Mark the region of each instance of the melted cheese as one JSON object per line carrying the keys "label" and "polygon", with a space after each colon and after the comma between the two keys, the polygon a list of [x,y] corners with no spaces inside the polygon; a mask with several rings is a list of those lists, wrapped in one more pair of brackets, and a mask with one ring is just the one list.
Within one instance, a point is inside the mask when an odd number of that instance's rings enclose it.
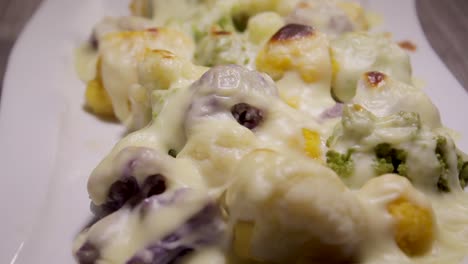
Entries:
{"label": "melted cheese", "polygon": [[373,35],[363,32],[357,32],[353,33],[348,33],[332,41],[330,46],[330,50],[334,67],[334,73],[332,87],[334,94],[340,101],[347,102],[352,99],[355,94],[356,84],[363,73],[371,71],[379,71],[407,84],[411,84],[411,67],[408,54],[404,51],[396,44],[382,34]]}
{"label": "melted cheese", "polygon": [[418,113],[423,123],[432,128],[436,128],[441,126],[439,111],[426,94],[424,94],[422,90],[413,86],[400,82],[386,75],[383,80],[376,86],[370,84],[367,75],[363,74],[361,78],[359,79],[356,90],[356,95],[352,100],[352,102],[361,105],[378,116],[386,116],[397,113],[402,111]]}
{"label": "melted cheese", "polygon": [[[383,263],[403,263],[414,264],[419,263],[423,264],[448,263],[461,263],[466,255],[466,251],[468,240],[466,235],[468,231],[468,220],[466,199],[468,198],[468,194],[461,192],[456,192],[448,195],[430,194],[426,196],[421,193],[416,191],[406,180],[398,176],[390,175],[386,175],[372,180],[361,189],[358,194],[361,199],[370,204],[366,207],[369,211],[368,215],[373,219],[369,222],[371,225],[371,229],[387,229],[388,236],[382,236],[380,232],[375,231],[375,235],[374,240],[369,241],[369,246],[366,253],[366,264]],[[410,258],[400,251],[394,241],[388,240],[392,235],[392,230],[388,228],[392,225],[392,218],[386,208],[389,202],[399,198],[399,197],[404,196],[412,202],[426,208],[432,208],[433,213],[437,224],[436,237],[431,250],[422,256],[415,258]]]}
{"label": "melted cheese", "polygon": [[310,0],[300,2],[293,11],[286,19],[288,23],[294,23],[310,25],[324,32],[329,36],[333,38],[347,32],[365,30],[368,28],[363,9],[358,4],[349,2],[340,2],[332,0]]}
{"label": "melted cheese", "polygon": [[123,208],[117,212],[109,216],[104,218],[86,231],[87,239],[97,245],[101,246],[100,254],[101,258],[104,263],[124,263],[136,253],[150,244],[156,242],[164,237],[181,225],[202,208],[209,199],[204,195],[190,190],[179,189],[165,194],[157,198],[145,200],[144,203],[136,208]]}
{"label": "melted cheese", "polygon": [[138,84],[138,72],[137,70],[138,62],[143,60],[146,50],[162,49],[171,51],[183,57],[191,57],[193,50],[191,40],[179,32],[165,29],[157,29],[153,31],[127,32],[112,33],[107,34],[100,43],[101,69],[103,84],[111,98],[115,114],[118,118],[132,128],[131,105],[129,94],[129,88],[134,84]]}
{"label": "melted cheese", "polygon": [[[143,128],[124,137],[92,172],[88,184],[89,195],[95,206],[106,204],[112,184],[130,175],[141,185],[149,175],[162,174],[167,182],[167,190],[162,194],[149,197],[132,208],[127,204],[82,232],[74,242],[74,254],[89,241],[99,249],[99,264],[123,264],[135,256],[148,257],[148,248],[179,228],[208,204],[216,204],[223,209],[223,218],[216,219],[223,240],[200,247],[178,262],[189,264],[317,263],[460,263],[468,247],[468,195],[459,188],[455,147],[441,124],[438,110],[419,88],[411,86],[411,70],[407,56],[389,40],[379,35],[371,36],[364,33],[341,33],[367,27],[362,10],[357,6],[336,1],[306,1],[297,5],[297,1],[168,1],[154,0],[146,2],[135,0],[134,13],[153,14],[153,20],[138,18],[105,19],[94,31],[100,45],[98,52],[86,47],[77,51],[76,67],[82,80],[93,80],[95,76],[95,61],[99,55],[103,64],[99,69],[105,89],[109,92],[116,116],[130,128]],[[239,62],[248,57],[247,68],[233,65],[219,66],[210,69],[193,64],[194,42],[174,27],[189,34],[206,33],[227,15],[252,17],[245,33],[231,32],[238,42],[233,49],[220,49],[212,39],[203,39],[197,48],[204,55],[203,64],[224,64],[226,58]],[[411,180],[392,174],[378,176],[372,168],[375,161],[373,149],[378,143],[388,143],[407,152],[408,176]],[[275,42],[272,28],[279,29],[284,21],[304,21],[321,29],[306,37]],[[332,149],[343,153],[352,148],[354,165],[352,177],[340,177],[326,165],[326,151]],[[447,184],[453,192],[446,194],[437,193],[434,189],[440,175],[439,160],[435,153],[437,135],[447,138],[444,160],[447,167]],[[252,129],[244,127],[232,112],[234,106],[243,102],[261,111],[261,119]],[[417,126],[397,114],[401,111],[417,113],[421,123]],[[363,74],[369,70],[386,73],[377,84],[369,82],[381,79]],[[403,253],[425,249],[426,245],[433,245],[418,257],[411,257]],[[354,120],[349,120],[350,109],[363,109]],[[428,226],[429,231],[414,225],[417,218]],[[352,103],[344,106],[334,101],[332,91],[338,99]],[[355,122],[351,134],[342,128]],[[275,80],[264,74],[249,69],[256,69],[270,74]],[[155,25],[169,27],[147,31]]]}

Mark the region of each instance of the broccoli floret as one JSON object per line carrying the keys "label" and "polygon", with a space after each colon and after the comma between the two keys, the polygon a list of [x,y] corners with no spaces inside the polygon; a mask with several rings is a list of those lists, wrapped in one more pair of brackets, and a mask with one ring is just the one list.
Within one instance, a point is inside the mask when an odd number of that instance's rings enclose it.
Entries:
{"label": "broccoli floret", "polygon": [[464,161],[461,155],[457,155],[458,164],[457,168],[458,168],[459,175],[459,179],[461,187],[464,188],[468,185],[468,161]]}
{"label": "broccoli floret", "polygon": [[214,21],[208,26],[203,23],[199,23],[201,22],[197,20],[192,24],[192,34],[196,42],[199,43],[205,36],[209,35],[211,31],[226,32],[233,32],[236,30],[232,18],[228,15],[224,15],[218,18],[218,20]]}
{"label": "broccoli floret", "polygon": [[444,192],[450,192],[450,188],[449,188],[447,179],[443,177],[440,177],[437,183],[437,187],[439,191]]}
{"label": "broccoli floret", "polygon": [[397,170],[398,174],[404,176],[408,175],[408,165],[407,167],[406,163],[402,163],[398,166]]}
{"label": "broccoli floret", "polygon": [[377,175],[381,175],[389,173],[393,173],[394,169],[393,164],[385,159],[377,159],[375,163],[373,165],[375,172]]}
{"label": "broccoli floret", "polygon": [[245,31],[247,27],[248,21],[250,17],[249,15],[243,12],[240,12],[240,13],[233,15],[232,20],[233,23],[235,28],[238,32],[243,32]]}
{"label": "broccoli floret", "polygon": [[247,53],[248,49],[247,41],[237,34],[231,31],[214,31],[204,37],[203,37],[197,46],[194,57],[197,64],[211,67],[217,65],[224,65],[231,64],[246,65],[250,61]]}
{"label": "broccoli floret", "polygon": [[374,169],[377,175],[380,175],[388,173],[394,173],[398,174],[402,176],[407,176],[407,170],[406,159],[407,153],[403,150],[393,148],[390,144],[386,143],[382,143],[377,145],[374,149],[375,154],[377,159],[374,165]]}
{"label": "broccoli floret", "polygon": [[352,159],[351,158],[352,151],[350,149],[346,154],[342,154],[333,150],[329,150],[326,155],[327,159],[327,165],[339,175],[339,176],[344,177],[350,177],[352,174],[354,170],[354,163]]}
{"label": "broccoli floret", "polygon": [[390,144],[386,143],[381,143],[383,144],[378,144],[374,149],[375,153],[377,157],[382,157],[389,156],[391,152],[392,149]]}
{"label": "broccoli floret", "polygon": [[458,171],[461,171],[465,162],[464,163],[463,157],[459,154],[457,154],[457,167]]}
{"label": "broccoli floret", "polygon": [[459,171],[459,178],[460,184],[464,189],[468,184],[468,162],[465,162],[462,167]]}
{"label": "broccoli floret", "polygon": [[217,29],[224,31],[226,31],[233,32],[235,29],[233,22],[233,21],[230,16],[223,16],[215,23],[215,27],[220,27]]}
{"label": "broccoli floret", "polygon": [[439,191],[444,192],[450,192],[450,188],[448,185],[448,167],[446,159],[444,154],[447,143],[447,139],[444,137],[440,136],[436,138],[436,146],[435,153],[440,165],[440,175],[437,183],[437,187]]}

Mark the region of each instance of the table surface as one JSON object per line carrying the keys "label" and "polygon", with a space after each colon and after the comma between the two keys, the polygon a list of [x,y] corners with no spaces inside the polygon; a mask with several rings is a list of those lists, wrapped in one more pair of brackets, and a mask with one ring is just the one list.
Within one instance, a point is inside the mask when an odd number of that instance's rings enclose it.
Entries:
{"label": "table surface", "polygon": [[[468,0],[416,0],[419,18],[423,26],[425,32],[432,46],[463,86],[468,92],[468,52],[465,51],[468,40],[468,15]],[[3,78],[9,54],[16,38],[27,21],[42,1],[43,0],[0,0],[0,95],[3,84]]]}

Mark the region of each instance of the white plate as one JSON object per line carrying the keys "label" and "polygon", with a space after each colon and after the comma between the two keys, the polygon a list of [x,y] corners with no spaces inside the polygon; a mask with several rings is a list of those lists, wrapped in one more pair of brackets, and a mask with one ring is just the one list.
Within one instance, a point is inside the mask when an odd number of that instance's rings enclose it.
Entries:
{"label": "white plate", "polygon": [[[74,236],[89,216],[89,200],[86,194],[86,180],[91,170],[110,149],[124,131],[121,126],[102,122],[82,110],[84,87],[74,73],[72,57],[74,47],[87,38],[92,27],[103,15],[125,14],[129,0],[48,0],[42,5],[26,28],[13,49],[6,75],[0,111],[0,164],[2,179],[0,186],[1,215],[0,234],[2,238],[0,250],[0,263],[28,264],[33,263],[73,263],[71,255],[71,244]],[[386,22],[384,27],[394,34],[396,40],[410,40],[418,45],[418,50],[411,55],[416,77],[424,80],[427,84],[426,91],[439,107],[445,124],[464,135],[468,135],[468,126],[461,114],[468,113],[468,95],[435,54],[427,43],[419,25],[412,0],[367,0],[369,8],[383,14]],[[463,149],[468,151],[468,137],[462,137],[457,144]]]}

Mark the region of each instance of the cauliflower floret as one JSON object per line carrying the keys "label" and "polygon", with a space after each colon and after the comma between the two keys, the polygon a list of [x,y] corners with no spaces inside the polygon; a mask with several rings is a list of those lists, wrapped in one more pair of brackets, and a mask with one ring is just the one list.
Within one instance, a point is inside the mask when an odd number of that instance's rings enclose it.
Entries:
{"label": "cauliflower floret", "polygon": [[323,81],[329,82],[331,75],[331,66],[328,48],[328,40],[324,34],[308,26],[296,24],[288,24],[280,29],[269,41],[259,53],[256,62],[257,69],[270,75],[275,80],[281,79],[286,71],[294,71],[298,72],[303,80],[308,83]]}
{"label": "cauliflower floret", "polygon": [[213,120],[206,120],[194,127],[188,137],[187,143],[177,156],[177,158],[188,158],[194,161],[198,167],[205,180],[210,187],[221,187],[232,181],[231,176],[231,172],[242,157],[257,146],[255,135],[248,129],[239,125],[235,121]]}
{"label": "cauliflower floret", "polygon": [[346,32],[367,30],[368,26],[363,9],[357,3],[353,3],[330,0],[310,0],[300,2],[293,11],[285,20],[289,23],[298,23],[312,26],[332,37],[338,36]]}
{"label": "cauliflower floret", "polygon": [[208,68],[194,65],[189,59],[175,54],[167,50],[162,50],[156,49],[154,50],[147,50],[142,61],[138,64],[139,76],[139,83],[152,91],[155,90],[167,90],[179,87],[189,83],[192,83],[199,78],[202,74],[208,70]]}
{"label": "cauliflower floret", "polygon": [[[190,249],[194,251],[216,246],[224,240],[225,225],[218,207],[204,191],[187,188],[180,188],[155,195],[151,193],[145,194],[148,183],[143,183],[141,192],[148,198],[140,199],[145,196],[134,196],[132,201],[116,212],[100,219],[90,227],[84,230],[75,244],[73,252],[78,263],[142,263],[147,260],[151,263],[173,263],[180,260],[185,250]],[[210,262],[200,262],[205,264]]]}
{"label": "cauliflower floret", "polygon": [[366,235],[366,221],[360,203],[352,192],[346,188],[333,171],[316,162],[298,157],[288,157],[269,150],[256,150],[243,158],[233,173],[237,178],[227,191],[226,198],[227,210],[236,227],[234,240],[241,239],[244,247],[240,245],[239,241],[234,241],[238,254],[245,255],[249,258],[274,263],[292,263],[302,256],[312,261],[343,261],[355,261],[360,249],[360,245]]}
{"label": "cauliflower floret", "polygon": [[400,112],[390,115],[378,117],[361,105],[345,105],[343,112],[342,122],[335,129],[334,133],[327,141],[328,148],[327,161],[330,167],[336,170],[347,184],[353,187],[361,187],[367,180],[385,173],[397,173],[410,179],[414,185],[428,191],[461,191],[457,163],[456,148],[449,135],[439,128],[432,128],[422,121],[419,114],[414,112]]}
{"label": "cauliflower floret", "polygon": [[262,12],[252,17],[248,22],[247,29],[249,40],[254,43],[259,44],[265,42],[272,37],[274,33],[278,31],[284,24],[284,19],[276,13],[272,12]]}
{"label": "cauliflower floret", "polygon": [[[157,49],[162,49],[171,51],[184,58],[192,58],[194,44],[190,37],[178,31],[162,28],[143,31],[125,32],[112,33],[106,34],[100,43],[101,73],[103,86],[110,96],[116,117],[127,125],[131,129],[139,128],[141,126],[135,123],[135,118],[132,114],[131,88],[134,84],[138,84],[138,63],[143,60],[148,50]],[[138,92],[135,94],[142,94]]]}
{"label": "cauliflower floret", "polygon": [[[88,82],[85,95],[86,102],[86,106],[95,114],[99,116],[108,117],[114,117],[114,112],[111,101],[107,92],[103,87],[101,78],[100,71],[98,71],[95,79]],[[98,60],[97,65],[99,69],[100,62]]]}
{"label": "cauliflower floret", "polygon": [[235,121],[240,125],[252,130],[261,142],[275,149],[287,149],[315,159],[321,159],[323,155],[322,149],[325,145],[321,137],[323,130],[320,126],[308,117],[289,107],[278,98],[276,88],[273,81],[267,76],[254,71],[250,71],[237,65],[216,66],[207,72],[190,87],[195,91],[184,125],[187,136],[191,134],[191,130],[201,122],[210,119],[218,121],[224,120]]}
{"label": "cauliflower floret", "polygon": [[203,38],[202,38],[198,45],[195,54],[195,59],[196,63],[202,65],[210,67],[217,65],[235,64],[240,65],[249,65],[251,61],[250,56],[252,55],[251,48],[246,38],[232,31],[218,30],[212,30]]}
{"label": "cauliflower floret", "polygon": [[[381,229],[375,233],[378,240],[388,238],[379,234],[389,230],[396,245],[405,253],[410,256],[415,256],[427,253],[431,248],[436,236],[437,225],[430,201],[424,194],[414,188],[408,179],[394,174],[387,174],[371,180],[359,190],[359,194],[363,200],[368,201],[371,208],[378,210],[372,212]],[[384,220],[386,216],[390,216],[390,221]]]}
{"label": "cauliflower floret", "polygon": [[343,102],[347,102],[352,99],[355,94],[356,85],[358,80],[364,72],[379,71],[384,73],[395,79],[411,85],[411,67],[408,54],[388,38],[381,34],[374,35],[362,32],[355,33],[347,33],[332,41],[331,40],[330,50],[333,67],[333,75],[332,90],[336,98]]}
{"label": "cauliflower floret", "polygon": [[133,31],[140,31],[156,27],[154,21],[145,18],[132,16],[125,16],[121,17],[106,17],[103,19],[94,27],[92,37],[92,42],[95,42],[96,48],[99,47],[100,42],[107,34],[111,33]]}
{"label": "cauliflower floret", "polygon": [[[146,92],[147,102],[150,101],[151,105],[147,107],[152,109],[152,116],[153,118],[157,116],[166,102],[167,97],[173,94],[176,90],[186,88],[201,76],[208,68],[194,65],[191,61],[185,58],[178,56],[171,52],[166,50],[147,50],[142,61],[138,64],[138,74],[139,84],[145,88]],[[132,109],[132,110],[139,106],[135,105]],[[138,116],[138,113],[134,113],[134,116]]]}
{"label": "cauliflower floret", "polygon": [[168,155],[167,152],[146,147],[134,146],[125,146],[121,148],[115,147],[113,152],[96,167],[90,176],[88,182],[88,193],[94,205],[99,206],[109,214],[121,208],[132,196],[137,194],[143,184],[151,177],[158,176],[164,183],[164,189],[169,189],[189,187],[201,190],[205,190],[205,181],[200,174],[192,162],[182,159],[176,159]]}
{"label": "cauliflower floret", "polygon": [[366,17],[366,12],[362,7],[362,6],[355,2],[338,1],[337,4],[339,8],[343,10],[351,21],[352,21],[354,28],[355,31],[359,31],[368,30],[370,26],[368,21]]}
{"label": "cauliflower floret", "polygon": [[420,116],[422,123],[432,128],[437,128],[441,126],[441,122],[439,112],[437,108],[432,102],[430,98],[420,89],[404,83],[381,72],[374,71],[367,72],[359,76],[355,97],[350,102],[361,105],[372,112],[379,117],[391,115],[403,111],[416,113]]}

